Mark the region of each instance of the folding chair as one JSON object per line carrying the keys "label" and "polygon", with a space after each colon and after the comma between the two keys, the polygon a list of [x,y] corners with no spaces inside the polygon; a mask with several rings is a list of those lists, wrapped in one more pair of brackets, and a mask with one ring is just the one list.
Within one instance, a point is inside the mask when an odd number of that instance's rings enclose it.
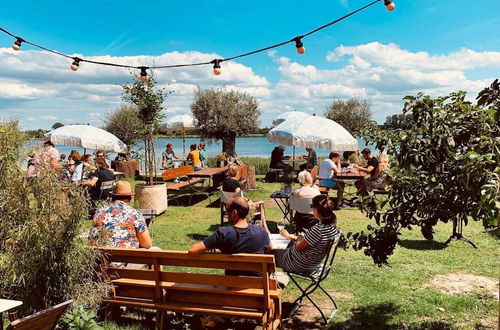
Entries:
{"label": "folding chair", "polygon": [[95,202],[95,206],[103,206],[108,202],[110,201],[110,192],[114,189],[115,185],[115,180],[110,180],[112,181],[105,181],[101,183],[99,197]]}
{"label": "folding chair", "polygon": [[[328,250],[324,260],[324,263],[319,265],[311,274],[296,274],[288,272],[286,273],[292,281],[302,293],[293,303],[294,306],[290,313],[290,317],[300,308],[302,300],[306,297],[320,313],[326,325],[328,324],[334,316],[338,309],[338,307],[333,297],[321,286],[321,282],[328,277],[334,260],[342,232],[340,229],[336,238],[329,243]],[[334,310],[331,313],[328,319],[326,317],[324,313],[318,305],[314,301],[311,296],[318,288],[331,300],[334,306]],[[297,279],[301,279],[309,281],[311,283],[304,289],[299,285]]]}
{"label": "folding chair", "polygon": [[154,209],[139,209],[136,211],[138,211],[142,214],[145,219],[147,227],[149,228],[150,226],[154,221],[157,215],[156,210]]}

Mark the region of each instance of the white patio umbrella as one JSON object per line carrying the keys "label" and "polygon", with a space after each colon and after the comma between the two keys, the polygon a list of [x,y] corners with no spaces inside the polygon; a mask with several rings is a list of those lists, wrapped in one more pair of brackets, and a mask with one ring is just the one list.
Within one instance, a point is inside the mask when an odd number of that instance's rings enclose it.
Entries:
{"label": "white patio umbrella", "polygon": [[280,124],[289,119],[310,117],[311,115],[301,111],[288,111],[290,112],[285,112],[281,114],[274,118],[272,123],[275,127],[276,126]]}
{"label": "white patio umbrella", "polygon": [[46,141],[50,141],[56,145],[62,145],[79,147],[84,148],[84,154],[86,153],[86,149],[95,149],[114,152],[127,152],[127,145],[114,135],[102,129],[88,125],[66,125],[44,134],[44,138]]}
{"label": "white patio umbrella", "polygon": [[188,115],[177,115],[167,120],[166,125],[168,129],[182,129],[183,139],[183,156],[185,156],[186,155],[185,150],[185,129],[190,129],[195,127],[194,123],[194,119],[192,116]]}
{"label": "white patio umbrella", "polygon": [[306,118],[298,118],[286,120],[282,123],[269,131],[267,137],[269,141],[290,146],[309,147],[316,149],[339,150],[355,150],[359,149],[358,142],[344,127],[332,120],[321,117],[313,116]]}

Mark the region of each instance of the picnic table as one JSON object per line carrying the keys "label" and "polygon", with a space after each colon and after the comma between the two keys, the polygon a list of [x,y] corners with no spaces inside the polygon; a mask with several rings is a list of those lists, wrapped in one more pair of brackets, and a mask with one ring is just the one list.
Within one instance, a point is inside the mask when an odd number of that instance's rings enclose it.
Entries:
{"label": "picnic table", "polygon": [[[347,168],[342,168],[342,170],[341,174],[336,174],[336,179],[345,183],[345,187],[347,188],[349,186],[355,187],[354,182],[358,180],[363,180],[366,174],[366,173],[354,168],[351,169]],[[348,193],[346,188],[343,195],[353,195],[352,193]]]}
{"label": "picnic table", "polygon": [[[203,185],[200,191],[205,191],[211,187],[213,188],[217,188],[223,180],[226,170],[227,172],[228,167],[205,168],[186,174],[190,178],[194,177],[199,178],[204,178],[208,179],[208,185]],[[210,186],[210,182],[212,183]]]}
{"label": "picnic table", "polygon": [[270,233],[268,234],[271,244],[273,250],[284,249],[286,249],[290,242],[291,241],[278,234],[272,234]]}

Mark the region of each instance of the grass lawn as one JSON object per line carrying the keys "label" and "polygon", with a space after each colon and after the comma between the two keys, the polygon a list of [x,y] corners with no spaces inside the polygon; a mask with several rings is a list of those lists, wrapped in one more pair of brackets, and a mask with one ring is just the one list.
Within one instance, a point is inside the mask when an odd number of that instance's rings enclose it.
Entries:
{"label": "grass lawn", "polygon": [[[333,293],[340,309],[328,327],[335,329],[361,328],[370,329],[404,329],[405,325],[411,329],[467,329],[498,328],[498,299],[484,289],[465,294],[446,294],[430,283],[436,275],[457,273],[459,278],[468,274],[489,277],[498,283],[499,273],[498,232],[486,232],[480,223],[472,221],[464,229],[464,235],[473,241],[479,248],[475,249],[465,242],[454,241],[445,249],[442,243],[451,235],[452,224],[439,224],[436,228],[435,241],[425,241],[418,230],[404,231],[400,238],[401,242],[390,259],[391,267],[377,267],[362,251],[339,250],[332,272],[324,286]],[[151,228],[154,244],[164,249],[185,250],[214,231],[219,223],[219,209],[215,203],[211,206],[208,200],[203,200],[192,206],[184,207],[170,206],[164,214],[157,218]],[[279,184],[259,183],[259,189],[245,195],[254,200],[266,199],[266,211],[270,230],[276,232],[276,223],[282,213],[268,196],[271,192],[279,189]],[[338,224],[344,232],[364,230],[368,224],[375,225],[356,208],[337,210]],[[322,327],[316,320],[320,315],[312,311],[295,319],[284,321],[284,328],[311,328]],[[284,291],[284,301],[292,301],[299,293],[291,284]],[[319,302],[323,298],[318,294]]]}

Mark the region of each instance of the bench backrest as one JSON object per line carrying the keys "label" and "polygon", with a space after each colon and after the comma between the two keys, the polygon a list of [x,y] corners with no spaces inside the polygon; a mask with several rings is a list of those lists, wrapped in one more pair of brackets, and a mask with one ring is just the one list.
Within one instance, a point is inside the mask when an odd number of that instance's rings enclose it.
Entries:
{"label": "bench backrest", "polygon": [[[184,251],[157,250],[114,248],[98,248],[109,262],[123,262],[152,265],[151,269],[132,269],[112,267],[112,263],[105,271],[111,279],[124,278],[140,281],[142,280],[155,281],[156,288],[140,288],[144,299],[160,299],[162,292],[160,286],[171,285],[196,288],[201,286],[205,288],[204,292],[198,292],[194,289],[188,294],[184,292],[177,294],[175,288],[167,289],[167,294],[169,301],[185,302],[194,300],[199,303],[231,305],[241,307],[256,307],[264,305],[268,306],[270,301],[270,290],[277,290],[277,282],[269,277],[275,270],[274,255],[246,254],[213,254],[207,253],[199,255],[191,255]],[[231,287],[232,290],[259,289],[263,294],[252,301],[244,301],[219,295],[214,299],[214,294],[220,287]],[[225,275],[219,271],[217,274],[207,273],[206,269],[260,272],[260,277]],[[207,291],[206,286],[214,286],[214,292]],[[138,292],[134,290],[132,293],[135,299]],[[123,297],[128,292],[120,292]]]}
{"label": "bench backrest", "polygon": [[187,166],[182,166],[177,168],[169,169],[163,172],[162,177],[164,182],[165,181],[166,181],[174,179],[180,177],[186,176],[186,175],[194,172],[194,168],[190,165],[185,165]]}
{"label": "bench backrest", "polygon": [[36,313],[14,321],[9,325],[8,330],[31,330],[35,329],[40,330],[51,330],[55,328],[60,318],[66,309],[74,300],[70,300],[65,302]]}
{"label": "bench backrest", "polygon": [[316,182],[317,174],[318,176],[319,169],[318,165],[315,165],[311,171],[311,176],[314,184]]}
{"label": "bench backrest", "polygon": [[248,175],[249,167],[248,165],[242,166],[244,167],[239,168],[239,176],[238,176],[240,181],[246,179]]}

